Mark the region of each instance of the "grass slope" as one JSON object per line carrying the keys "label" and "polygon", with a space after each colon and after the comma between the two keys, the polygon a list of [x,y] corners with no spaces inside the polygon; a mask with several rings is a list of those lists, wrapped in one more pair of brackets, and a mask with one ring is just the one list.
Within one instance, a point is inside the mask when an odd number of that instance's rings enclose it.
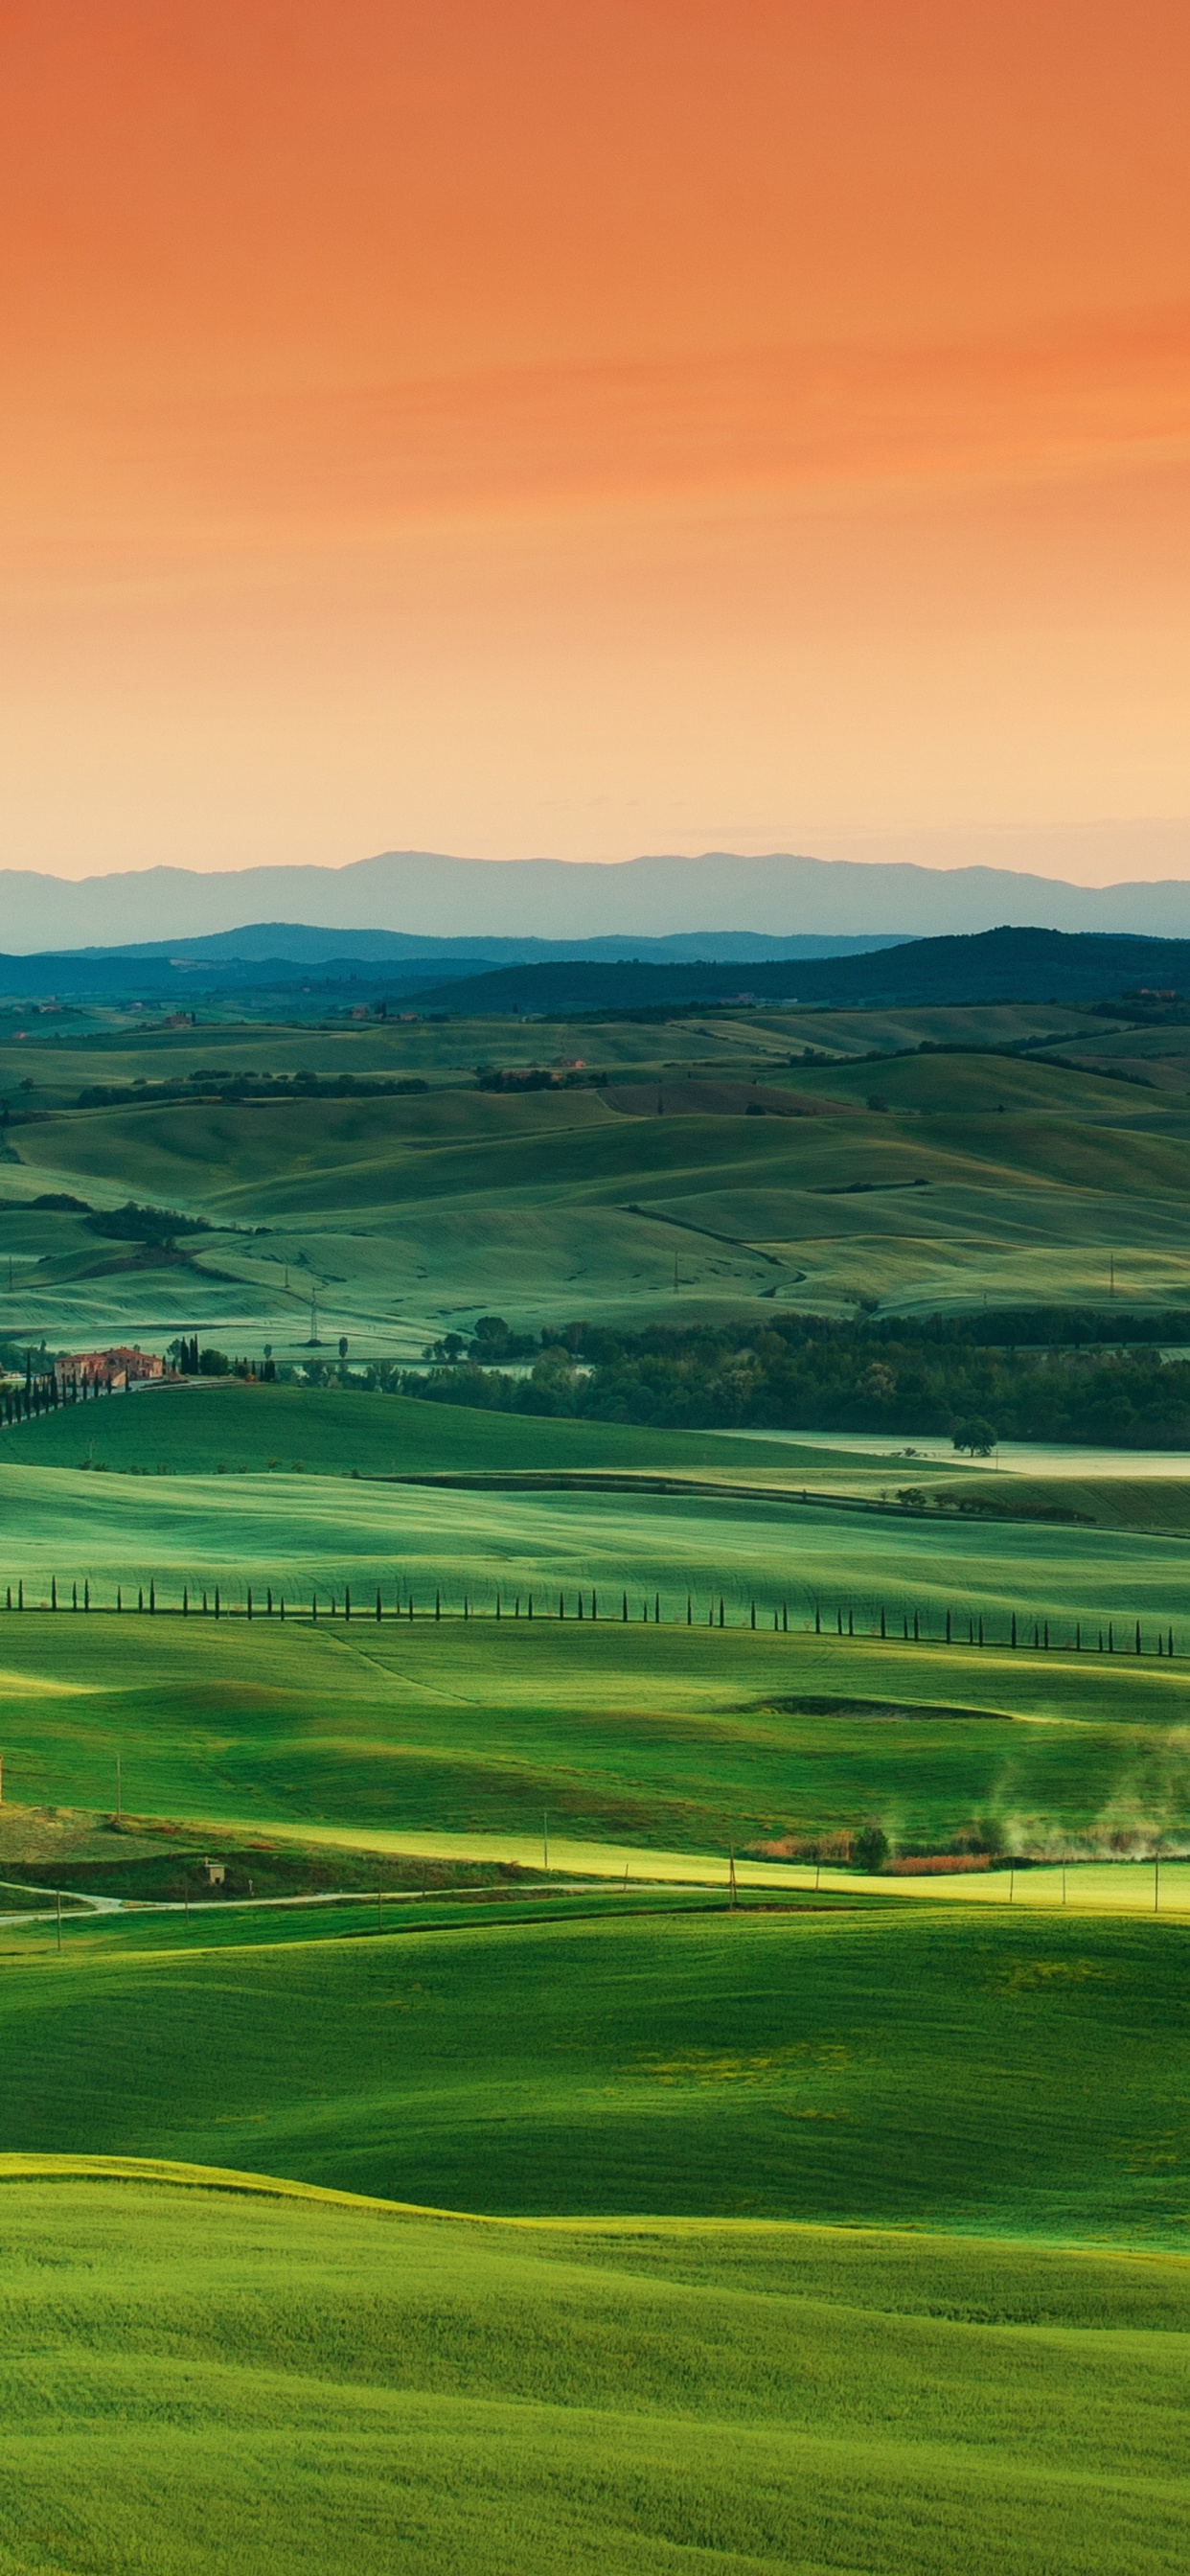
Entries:
{"label": "grass slope", "polygon": [[[426,1045],[441,1059],[430,1090],[414,1096],[227,1103],[209,1097],[78,1110],[66,1090],[66,1075],[81,1059],[84,1082],[104,1066],[88,1049],[10,1053],[9,1081],[33,1079],[34,1118],[9,1128],[6,1194],[23,1203],[0,1221],[0,1253],[14,1258],[13,1328],[69,1335],[101,1328],[160,1340],[193,1321],[295,1357],[308,1333],[309,1289],[318,1284],[328,1336],[346,1328],[357,1347],[416,1351],[429,1334],[495,1306],[518,1322],[690,1315],[699,1305],[765,1314],[772,1300],[830,1308],[873,1293],[892,1306],[1103,1299],[1111,1256],[1128,1298],[1179,1299],[1185,1288],[1190,1125],[1184,1093],[1125,1084],[1067,1066],[974,1052],[804,1066],[801,1043],[906,1044],[943,1023],[931,1013],[866,1027],[772,1018],[547,1037],[615,1076],[633,1069],[639,1082],[523,1095],[478,1091],[471,1066],[494,1042],[475,1033],[251,1032],[240,1041],[244,1063],[284,1071],[313,1047],[323,1070],[398,1070]],[[206,1216],[217,1229],[149,1262],[101,1244],[80,1215],[30,1207],[48,1189],[108,1203],[131,1195]],[[201,1031],[170,1058],[143,1055],[151,1073],[220,1053]],[[507,1061],[543,1050],[542,1033],[499,1032]],[[996,1015],[956,1013],[944,1025],[979,1041]],[[775,1101],[797,1113],[748,1117]],[[135,1049],[112,1061],[125,1078]]]}
{"label": "grass slope", "polygon": [[197,1380],[134,1396],[73,1405],[16,1426],[4,1436],[0,1462],[22,1466],[102,1467],[188,1475],[301,1468],[313,1473],[377,1475],[598,1467],[660,1472],[709,1469],[723,1479],[759,1466],[789,1475],[811,1466],[838,1466],[829,1452],[799,1447],[794,1467],[787,1448],[762,1436],[728,1443],[714,1433],[658,1432],[640,1427],[490,1412],[337,1386],[313,1389],[228,1380]]}
{"label": "grass slope", "polygon": [[6,2428],[0,2568],[157,2576],[336,2576],[348,2564],[363,2576],[436,2576],[449,2564],[486,2576],[583,2576],[629,2568],[638,2576],[776,2576],[779,2571],[951,2576],[957,2535],[972,2576],[1127,2575],[1141,2563],[1160,2576],[1181,2566],[1187,2491],[1178,2409],[1189,2319],[1185,2266],[862,2234],[635,2228],[627,2235],[475,2228],[158,2184],[10,2181],[0,2191],[7,2292],[0,2358]]}
{"label": "grass slope", "polygon": [[0,1626],[0,1715],[7,1795],[27,1804],[110,1811],[119,1753],[126,1810],[137,1815],[360,1833],[537,1836],[547,1807],[558,1835],[633,1847],[720,1853],[770,1838],[851,1828],[876,1815],[896,1839],[937,1849],[979,1820],[997,1822],[1011,1847],[1052,1849],[1078,1835],[1107,1850],[1113,1836],[1141,1850],[1188,1827],[1183,1672],[1178,1662],[903,1646],[901,1642],[567,1621],[328,1622],[309,1624],[13,1614]]}
{"label": "grass slope", "polygon": [[380,1937],[359,1913],[341,1937],[305,1937],[301,1914],[235,1947],[225,1915],[210,1942],[203,1921],[68,1922],[60,1955],[33,1926],[6,1931],[0,2006],[6,2080],[0,2111],[0,2152],[143,2155],[227,2165],[410,2202],[506,2215],[653,2214],[774,2218],[1186,2247],[1187,1928],[1184,1923],[986,1913],[973,1920],[926,1904],[770,1912],[623,1910],[485,1920],[462,1908],[440,1929],[410,1908]]}

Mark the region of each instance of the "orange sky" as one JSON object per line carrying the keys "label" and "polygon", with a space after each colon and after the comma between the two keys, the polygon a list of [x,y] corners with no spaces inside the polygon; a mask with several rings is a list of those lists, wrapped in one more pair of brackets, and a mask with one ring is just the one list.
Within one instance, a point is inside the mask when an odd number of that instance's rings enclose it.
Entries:
{"label": "orange sky", "polygon": [[[649,848],[832,849],[889,836],[942,859],[976,835],[1093,823],[1190,816],[1187,625],[1190,14],[1179,0],[336,0],[0,0],[0,273],[7,389],[0,426],[0,554],[3,582],[0,862],[84,874],[107,866],[352,859],[384,845],[615,859]],[[1100,833],[1088,873],[1128,873],[1128,846]]]}

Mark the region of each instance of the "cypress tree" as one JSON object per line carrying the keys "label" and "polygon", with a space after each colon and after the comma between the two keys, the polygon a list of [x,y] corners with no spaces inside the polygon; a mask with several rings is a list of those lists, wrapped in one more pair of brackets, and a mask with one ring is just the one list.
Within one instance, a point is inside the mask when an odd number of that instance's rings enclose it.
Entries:
{"label": "cypress tree", "polygon": [[282,1594],[279,1604],[279,1615],[281,1623],[284,1623],[286,1614],[284,1597]]}
{"label": "cypress tree", "polygon": [[564,1602],[564,1596],[560,1590],[559,1596],[558,1615],[559,1621],[564,1620],[565,1615]]}
{"label": "cypress tree", "polygon": [[593,1586],[591,1600],[591,1617],[593,1621],[597,1619],[598,1615],[597,1594]]}
{"label": "cypress tree", "polygon": [[151,1577],[149,1593],[149,1605],[150,1613],[155,1613],[155,1582]]}
{"label": "cypress tree", "polygon": [[1014,1650],[1017,1645],[1017,1620],[1015,1610],[1011,1618],[1011,1645]]}
{"label": "cypress tree", "polygon": [[184,1618],[188,1616],[188,1589],[184,1584],[182,1600],[182,1614]]}
{"label": "cypress tree", "polygon": [[220,1598],[220,1589],[217,1583],[214,1590],[214,1616],[217,1622],[220,1618],[221,1613]]}
{"label": "cypress tree", "polygon": [[18,1583],[18,1609],[23,1612],[24,1607],[23,1590],[23,1578]]}
{"label": "cypress tree", "polygon": [[1034,1652],[1038,1651],[1040,1646],[1040,1637],[1038,1625],[1034,1621]]}
{"label": "cypress tree", "polygon": [[345,1586],[344,1607],[344,1612],[345,1620],[349,1621],[351,1614],[351,1599],[349,1586]]}
{"label": "cypress tree", "polygon": [[887,1633],[885,1608],[882,1603],[880,1613],[880,1636],[883,1641],[886,1637]]}
{"label": "cypress tree", "polygon": [[756,1609],[754,1599],[750,1605],[750,1626],[754,1632],[756,1625]]}
{"label": "cypress tree", "polygon": [[1109,1655],[1114,1653],[1114,1623],[1109,1620],[1108,1631],[1108,1651]]}
{"label": "cypress tree", "polygon": [[581,1589],[577,1596],[577,1617],[581,1621],[584,1615],[583,1602],[583,1597]]}
{"label": "cypress tree", "polygon": [[11,1585],[7,1586],[6,1603],[6,1608],[10,1613],[12,1609],[12,1596]]}
{"label": "cypress tree", "polygon": [[72,1584],[72,1611],[77,1612],[78,1608],[78,1596],[77,1583],[75,1580]]}
{"label": "cypress tree", "polygon": [[312,1623],[317,1623],[318,1614],[316,1589],[312,1594],[312,1602],[311,1615]]}
{"label": "cypress tree", "polygon": [[622,1599],[622,1619],[623,1623],[627,1623],[628,1619],[628,1608],[626,1591],[624,1591]]}
{"label": "cypress tree", "polygon": [[952,1641],[952,1615],[949,1607],[946,1612],[945,1633],[946,1644],[949,1646]]}
{"label": "cypress tree", "polygon": [[815,1634],[820,1636],[821,1630],[820,1605],[816,1600],[815,1609]]}
{"label": "cypress tree", "polygon": [[58,1606],[57,1601],[56,1579],[51,1577],[51,1609],[56,1612]]}
{"label": "cypress tree", "polygon": [[527,1617],[531,1621],[534,1615],[533,1604],[533,1597],[531,1593],[527,1596]]}
{"label": "cypress tree", "polygon": [[203,1616],[208,1615],[208,1594],[204,1588],[202,1599]]}
{"label": "cypress tree", "polygon": [[848,1637],[854,1637],[854,1620],[853,1609],[849,1607],[848,1618]]}
{"label": "cypress tree", "polygon": [[719,1602],[718,1624],[721,1631],[724,1626],[724,1601],[721,1595]]}
{"label": "cypress tree", "polygon": [[90,1606],[89,1593],[89,1580],[85,1580],[84,1585],[84,1612],[89,1613]]}
{"label": "cypress tree", "polygon": [[1138,1657],[1142,1653],[1141,1630],[1139,1620],[1136,1622],[1135,1635],[1135,1651]]}
{"label": "cypress tree", "polygon": [[687,1603],[686,1623],[688,1627],[692,1626],[692,1597],[688,1592]]}
{"label": "cypress tree", "polygon": [[273,1613],[273,1599],[271,1586],[266,1588],[266,1616],[271,1617]]}
{"label": "cypress tree", "polygon": [[436,1588],[435,1599],[435,1620],[439,1621],[441,1617],[441,1606],[440,1591]]}
{"label": "cypress tree", "polygon": [[655,1624],[660,1624],[660,1614],[659,1593],[655,1593],[654,1602],[654,1620]]}
{"label": "cypress tree", "polygon": [[1043,1650],[1048,1652],[1050,1643],[1049,1636],[1049,1626],[1048,1619],[1044,1622],[1043,1639]]}
{"label": "cypress tree", "polygon": [[837,1610],[837,1632],[840,1638],[843,1634],[843,1623],[841,1605]]}
{"label": "cypress tree", "polygon": [[502,1600],[500,1591],[498,1588],[495,1600],[495,1620],[500,1621],[502,1614]]}
{"label": "cypress tree", "polygon": [[376,1591],[375,1606],[375,1617],[378,1624],[382,1621],[382,1598],[380,1588],[378,1584]]}
{"label": "cypress tree", "polygon": [[1075,1648],[1076,1652],[1081,1652],[1081,1621],[1076,1624],[1076,1635]]}
{"label": "cypress tree", "polygon": [[143,1614],[144,1606],[143,1587],[138,1587],[138,1599],[137,1604],[138,1612]]}
{"label": "cypress tree", "polygon": [[248,1585],[246,1596],[246,1614],[248,1622],[251,1623],[253,1616],[253,1604],[251,1587]]}
{"label": "cypress tree", "polygon": [[782,1633],[788,1633],[788,1620],[787,1603],[783,1603],[782,1608]]}
{"label": "cypress tree", "polygon": [[1168,1657],[1172,1658],[1174,1651],[1172,1628],[1171,1626],[1168,1631],[1167,1646]]}

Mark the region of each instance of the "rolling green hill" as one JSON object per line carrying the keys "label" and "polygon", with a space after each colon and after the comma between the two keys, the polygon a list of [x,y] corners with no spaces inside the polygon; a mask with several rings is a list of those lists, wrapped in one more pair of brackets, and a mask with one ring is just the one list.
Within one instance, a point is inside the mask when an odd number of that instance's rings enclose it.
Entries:
{"label": "rolling green hill", "polygon": [[137,2576],[339,2574],[433,2576],[453,2564],[483,2576],[589,2576],[630,2566],[637,2576],[872,2570],[872,2576],[950,2576],[957,2532],[971,2576],[1046,2576],[1057,2563],[1081,2576],[1171,2575],[1180,2565],[1187,2498],[1179,2409],[1188,2315],[1185,2264],[856,2231],[698,2226],[614,2230],[481,2228],[134,2172],[115,2178],[12,2178],[1,2186],[7,2291],[0,2360],[6,2426],[5,2553],[11,2566]]}
{"label": "rolling green hill", "polygon": [[[40,1925],[5,1930],[0,2000],[6,2079],[0,2110],[0,2151],[159,2156],[238,2168],[434,2206],[521,2216],[720,2215],[1184,2248],[1185,1924],[912,1904],[728,1911],[723,1898],[641,1909],[629,1898],[617,1913],[463,1918],[441,1927],[397,1908],[398,1928],[378,1935],[364,1909],[338,1937],[302,1937],[303,1916],[274,1917],[274,1937],[235,1946],[224,1914],[211,1938],[204,1915],[67,1922],[59,1954]],[[1112,2083],[1089,2083],[1087,2069],[1111,2061]]]}
{"label": "rolling green hill", "polygon": [[[0,1047],[0,1086],[11,1108],[0,1220],[0,1295],[14,1333],[166,1340],[185,1325],[296,1359],[309,1335],[310,1290],[318,1288],[325,1339],[347,1330],[356,1351],[417,1353],[426,1337],[494,1308],[529,1328],[574,1318],[691,1320],[702,1310],[764,1314],[772,1300],[834,1312],[861,1297],[891,1307],[1102,1300],[1114,1258],[1119,1290],[1131,1300],[1185,1300],[1190,1129],[1184,1094],[987,1048],[1051,1032],[1065,1056],[1087,1022],[1047,1009],[1022,1012],[715,1015],[703,1022],[266,1029],[184,1031],[109,1045]],[[34,1208],[48,1194],[110,1206],[130,1197],[208,1219],[214,1231],[146,1251],[99,1241],[80,1212]],[[426,1080],[413,1096],[238,1100],[217,1095],[234,1073]],[[559,1061],[558,1089],[482,1091],[476,1066]],[[105,1080],[146,1098],[80,1109],[76,1101]],[[162,1075],[189,1084],[186,1098],[155,1099]],[[1098,1020],[1087,1045],[1103,1051],[1113,1029]],[[914,1031],[946,1051],[920,1054]]]}
{"label": "rolling green hill", "polygon": [[[92,1465],[112,1470],[193,1475],[295,1469],[326,1475],[406,1475],[414,1473],[605,1469],[650,1473],[712,1472],[723,1478],[756,1470],[787,1474],[789,1451],[762,1438],[726,1443],[714,1433],[659,1433],[637,1427],[485,1412],[334,1385],[318,1389],[201,1378],[124,1398],[69,1406],[17,1426],[0,1441],[0,1465],[76,1468]],[[797,1451],[797,1466],[828,1468],[837,1462],[808,1443]]]}
{"label": "rolling green hill", "polygon": [[114,1810],[117,1755],[131,1814],[187,1820],[201,1826],[314,1828],[400,1850],[403,1836],[494,1837],[539,1848],[543,1810],[561,1835],[647,1855],[650,1849],[720,1856],[783,1838],[844,1834],[875,1817],[899,1844],[936,1851],[971,1832],[1018,1851],[1127,1853],[1186,1838],[1183,1665],[1158,1658],[933,1645],[757,1629],[644,1625],[638,1594],[626,1627],[614,1593],[597,1623],[552,1617],[483,1619],[435,1621],[429,1586],[414,1621],[339,1614],[312,1625],[263,1617],[263,1586],[254,1618],[0,1613],[0,1721],[6,1798],[45,1808]]}

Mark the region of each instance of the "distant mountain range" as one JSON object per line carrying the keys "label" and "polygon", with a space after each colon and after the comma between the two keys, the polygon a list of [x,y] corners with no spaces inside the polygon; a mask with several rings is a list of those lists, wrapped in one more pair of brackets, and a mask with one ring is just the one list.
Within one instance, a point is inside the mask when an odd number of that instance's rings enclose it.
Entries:
{"label": "distant mountain range", "polygon": [[503,969],[421,991],[418,1008],[451,1010],[473,1016],[677,1007],[732,999],[839,1006],[911,1006],[1003,1001],[1093,1003],[1135,988],[1190,993],[1190,942],[1004,927],[987,933],[904,942],[864,954],[752,964],[742,980],[736,965],[569,961]]}
{"label": "distant mountain range", "polygon": [[[983,933],[909,941],[769,940],[726,934],[716,957],[712,934],[703,935],[706,954],[680,955],[694,940],[560,943],[503,941],[437,942],[396,934],[327,932],[286,925],[257,925],[251,933],[221,934],[183,944],[0,958],[0,998],[142,1000],[191,1008],[229,994],[293,1009],[298,996],[309,995],[313,1011],[404,999],[418,1010],[471,1017],[649,1010],[750,1001],[857,1007],[1010,1001],[1097,1002],[1140,988],[1172,997],[1190,992],[1190,941],[1006,927]],[[286,938],[299,955],[277,953]]]}
{"label": "distant mountain range", "polygon": [[0,955],[0,1000],[83,999],[185,1001],[232,992],[281,993],[354,983],[377,993],[413,996],[426,986],[444,987],[496,970],[554,962],[671,964],[689,960],[739,966],[780,959],[796,961],[870,952],[896,943],[881,939],[808,937],[782,940],[751,933],[697,933],[652,940],[632,936],[569,942],[488,938],[441,940],[379,930],[354,932],[272,922],[175,942],[138,943],[123,947]]}
{"label": "distant mountain range", "polygon": [[[1179,878],[1090,889],[1058,879],[982,865],[942,868],[777,854],[754,859],[713,852],[690,858],[663,855],[606,865],[538,860],[492,862],[408,851],[389,852],[340,868],[278,866],[209,874],[168,867],[69,881],[28,871],[0,870],[0,945],[12,955],[90,946],[149,949],[277,922],[339,932],[372,938],[388,933],[414,940],[447,939],[477,954],[476,943],[496,939],[573,944],[590,941],[757,936],[784,944],[807,939],[885,941],[986,930],[1001,925],[1170,937],[1190,936],[1190,881]],[[1152,846],[1162,860],[1176,844],[1158,836]],[[718,934],[690,929],[698,923],[724,925]]]}

